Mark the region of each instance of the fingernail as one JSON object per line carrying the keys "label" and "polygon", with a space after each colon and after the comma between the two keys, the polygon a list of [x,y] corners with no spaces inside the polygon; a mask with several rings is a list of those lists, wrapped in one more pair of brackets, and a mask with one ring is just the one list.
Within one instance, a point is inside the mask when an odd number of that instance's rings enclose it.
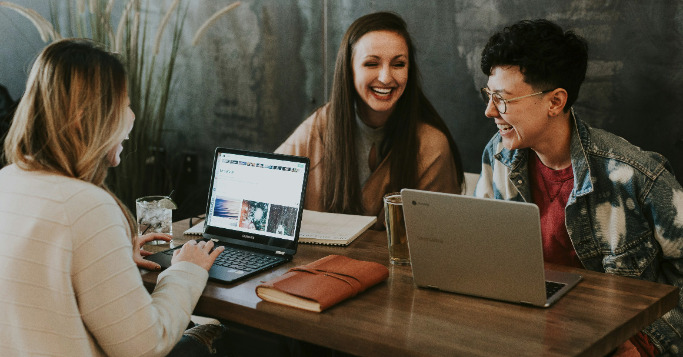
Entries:
{"label": "fingernail", "polygon": [[155,268],[155,270],[160,270],[161,268],[161,266],[160,265],[156,265]]}

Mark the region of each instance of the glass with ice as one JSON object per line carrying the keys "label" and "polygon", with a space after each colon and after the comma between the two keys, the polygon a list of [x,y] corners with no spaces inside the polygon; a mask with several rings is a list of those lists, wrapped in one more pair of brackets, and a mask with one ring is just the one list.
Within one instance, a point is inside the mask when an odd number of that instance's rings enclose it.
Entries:
{"label": "glass with ice", "polygon": [[[138,233],[140,235],[151,233],[161,233],[172,234],[172,210],[177,208],[174,202],[167,196],[146,196],[136,199],[136,210]],[[165,241],[158,240],[150,242],[150,244],[159,244]]]}

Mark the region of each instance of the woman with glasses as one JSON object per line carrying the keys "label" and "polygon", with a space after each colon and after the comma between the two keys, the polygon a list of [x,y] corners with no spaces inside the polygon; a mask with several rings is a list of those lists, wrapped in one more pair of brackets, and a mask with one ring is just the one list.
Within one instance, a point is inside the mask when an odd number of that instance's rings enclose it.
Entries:
{"label": "woman with glasses", "polygon": [[276,152],[310,157],[311,165],[306,193],[305,208],[313,210],[378,216],[378,226],[384,225],[382,195],[406,188],[414,188],[460,194],[464,182],[462,166],[457,147],[445,123],[422,92],[414,47],[404,21],[397,14],[381,12],[360,17],[350,26],[343,38],[337,56],[332,92],[329,102],[304,121]]}
{"label": "woman with glasses", "polygon": [[[539,207],[545,262],[553,263],[659,282],[683,287],[683,189],[674,176],[667,160],[657,153],[643,151],[620,137],[590,126],[578,118],[571,107],[576,100],[587,69],[587,44],[583,39],[546,20],[519,22],[492,36],[482,53],[481,69],[488,77],[487,87],[480,90],[487,105],[485,115],[493,120],[499,130],[484,149],[481,174],[474,196],[535,203]],[[664,352],[677,356],[683,350],[683,309],[679,305],[620,346],[613,355],[622,356],[638,355],[649,356]]]}

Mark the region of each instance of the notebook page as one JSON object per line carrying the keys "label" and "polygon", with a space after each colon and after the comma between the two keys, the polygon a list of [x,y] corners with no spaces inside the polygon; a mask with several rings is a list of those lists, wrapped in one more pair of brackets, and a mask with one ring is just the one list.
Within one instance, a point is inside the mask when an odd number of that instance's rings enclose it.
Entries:
{"label": "notebook page", "polygon": [[321,212],[308,210],[304,210],[302,220],[300,235],[300,242],[309,243],[313,240],[318,240],[315,242],[325,244],[325,241],[330,241],[330,244],[348,243],[362,233],[377,221],[375,216],[366,216]]}

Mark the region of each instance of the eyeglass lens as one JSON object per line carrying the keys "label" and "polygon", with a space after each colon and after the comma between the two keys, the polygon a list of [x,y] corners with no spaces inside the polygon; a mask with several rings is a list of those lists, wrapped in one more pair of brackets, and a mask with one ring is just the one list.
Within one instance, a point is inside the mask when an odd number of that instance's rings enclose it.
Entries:
{"label": "eyeglass lens", "polygon": [[506,110],[506,105],[504,100],[496,93],[490,93],[484,88],[482,88],[481,91],[482,98],[487,105],[490,99],[492,99],[494,105],[498,111],[502,114],[504,114]]}

